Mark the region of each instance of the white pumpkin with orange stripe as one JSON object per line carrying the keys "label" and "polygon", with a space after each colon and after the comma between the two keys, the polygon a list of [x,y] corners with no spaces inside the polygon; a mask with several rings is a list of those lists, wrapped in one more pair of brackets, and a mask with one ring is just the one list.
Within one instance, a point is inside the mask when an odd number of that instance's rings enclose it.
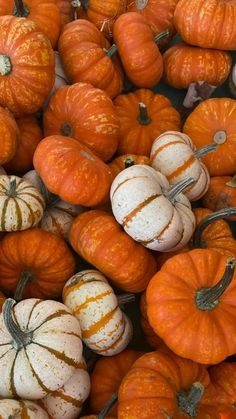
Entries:
{"label": "white pumpkin with orange stripe", "polygon": [[118,304],[118,300],[107,280],[99,271],[93,270],[85,270],[76,274],[66,282],[63,291],[63,301],[71,310],[80,323],[82,334],[82,338],[85,344],[96,353],[107,356],[114,355],[122,351],[128,344],[132,337],[132,326],[130,321],[127,316],[123,313]]}
{"label": "white pumpkin with orange stripe", "polygon": [[150,163],[153,168],[166,176],[170,184],[174,185],[184,179],[191,177],[195,179],[196,183],[184,191],[184,193],[190,201],[194,201],[200,199],[208,190],[210,182],[210,177],[206,166],[201,162],[200,157],[215,150],[217,145],[215,144],[211,144],[202,148],[197,150],[189,136],[180,132],[172,131],[167,131],[159,136],[154,142],[152,146],[150,158]]}
{"label": "white pumpkin with orange stripe", "polygon": [[35,403],[31,401],[25,400],[2,399],[0,402],[0,418],[3,419],[49,419],[48,413],[39,406]]}
{"label": "white pumpkin with orange stripe", "polygon": [[55,301],[35,299],[33,298],[24,300],[16,304],[15,300],[8,298],[3,305],[3,310],[0,316],[0,369],[1,373],[0,388],[0,397],[39,399],[43,397],[47,394],[58,389],[64,385],[80,365],[82,354],[81,329],[78,321],[64,304]]}
{"label": "white pumpkin with orange stripe", "polygon": [[190,178],[171,187],[165,176],[151,167],[144,165],[136,165],[128,168],[119,173],[112,183],[110,194],[113,214],[118,222],[131,237],[148,248],[153,250],[165,252],[179,249],[185,246],[193,234],[195,226],[195,217],[191,209],[191,205],[187,197],[181,192],[186,188],[195,183],[194,179]]}
{"label": "white pumpkin with orange stripe", "polygon": [[90,392],[90,377],[86,369],[86,364],[83,358],[81,363],[70,379],[58,390],[51,393],[41,400],[41,403],[46,410],[49,414],[51,419],[76,419],[82,410],[82,406],[84,402],[88,397]]}

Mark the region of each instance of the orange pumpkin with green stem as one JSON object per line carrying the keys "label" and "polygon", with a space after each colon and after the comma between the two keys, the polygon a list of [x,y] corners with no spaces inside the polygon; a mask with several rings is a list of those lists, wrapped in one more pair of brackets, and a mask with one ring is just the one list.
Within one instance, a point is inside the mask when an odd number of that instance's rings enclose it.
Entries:
{"label": "orange pumpkin with green stem", "polygon": [[[236,207],[236,179],[234,175],[234,177],[228,176],[216,176],[212,178],[211,176],[209,189],[203,198],[203,205],[208,208],[214,211],[230,207]],[[233,216],[228,218],[235,221],[236,217]]]}
{"label": "orange pumpkin with green stem", "polygon": [[122,155],[113,159],[109,165],[114,177],[118,175],[124,169],[136,164],[149,164],[149,158],[146,156],[142,156],[131,154],[125,154],[127,155]]}

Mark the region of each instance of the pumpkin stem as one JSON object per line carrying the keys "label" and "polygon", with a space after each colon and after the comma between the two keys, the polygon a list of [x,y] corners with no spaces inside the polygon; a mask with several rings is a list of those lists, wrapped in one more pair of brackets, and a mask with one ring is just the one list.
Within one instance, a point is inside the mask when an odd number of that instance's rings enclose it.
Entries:
{"label": "pumpkin stem", "polygon": [[220,219],[234,215],[236,215],[236,207],[228,207],[230,208],[225,208],[215,212],[203,218],[198,225],[195,230],[192,240],[192,247],[195,248],[203,248],[204,246],[204,242],[202,238],[202,235],[207,226],[211,224]]}
{"label": "pumpkin stem", "polygon": [[148,2],[148,0],[136,0],[135,5],[136,9],[138,10],[142,10],[147,6]]}
{"label": "pumpkin stem", "polygon": [[222,130],[218,131],[216,131],[213,137],[213,141],[217,144],[224,144],[227,140],[227,135],[226,131]]}
{"label": "pumpkin stem", "polygon": [[4,302],[2,310],[5,326],[12,338],[16,346],[17,351],[18,350],[29,344],[32,340],[32,332],[23,332],[15,321],[14,319],[14,315],[13,308],[15,306],[16,302],[13,298],[9,298]]}
{"label": "pumpkin stem", "polygon": [[87,11],[89,7],[89,0],[80,0],[80,2],[83,8]]}
{"label": "pumpkin stem", "polygon": [[176,197],[186,189],[196,183],[196,181],[194,178],[190,178],[188,179],[184,179],[181,181],[172,186],[169,190],[163,190],[163,194],[171,201],[174,201]]}
{"label": "pumpkin stem", "polygon": [[131,293],[124,293],[126,294],[117,295],[118,302],[119,306],[121,306],[128,303],[135,301],[135,295]]}
{"label": "pumpkin stem", "polygon": [[114,44],[112,44],[112,45],[108,50],[104,49],[105,54],[110,58],[112,58],[112,57],[116,52],[117,54],[118,49],[116,45]]}
{"label": "pumpkin stem", "polygon": [[14,299],[17,301],[19,301],[23,299],[23,294],[26,286],[29,282],[33,282],[35,275],[33,271],[26,269],[24,269],[20,274],[20,278],[18,282],[16,290],[14,295]]}
{"label": "pumpkin stem", "polygon": [[118,394],[117,392],[113,394],[111,398],[107,403],[101,412],[97,415],[97,419],[105,419],[106,416],[115,403],[117,402],[118,398]]}
{"label": "pumpkin stem", "polygon": [[30,12],[28,6],[24,4],[22,0],[14,0],[15,4],[15,9],[14,7],[13,15],[17,17],[26,17],[28,16]]}
{"label": "pumpkin stem", "polygon": [[16,178],[14,178],[14,179],[10,181],[9,189],[10,190],[6,191],[6,195],[8,195],[10,197],[16,197],[17,194],[16,189]]}
{"label": "pumpkin stem", "polygon": [[234,175],[232,179],[230,181],[226,182],[226,185],[232,187],[234,187],[235,189],[236,185],[236,175]]}
{"label": "pumpkin stem", "polygon": [[12,64],[9,56],[2,54],[0,54],[0,75],[2,76],[6,76],[10,74],[12,70]]}
{"label": "pumpkin stem", "polygon": [[156,44],[159,44],[161,41],[169,36],[169,30],[166,30],[162,32],[156,35],[155,35],[154,39],[153,39]]}
{"label": "pumpkin stem", "polygon": [[124,163],[124,167],[127,168],[133,166],[135,163],[132,157],[130,156],[129,156],[127,157],[126,158]]}
{"label": "pumpkin stem", "polygon": [[189,391],[181,391],[177,393],[177,401],[179,409],[182,412],[188,414],[191,419],[195,418],[196,417],[196,413],[199,401],[200,401],[204,392],[204,387],[200,382],[197,382],[193,383]]}
{"label": "pumpkin stem", "polygon": [[70,124],[69,123],[65,123],[61,126],[60,130],[63,136],[67,136],[71,137],[73,134],[73,130]]}
{"label": "pumpkin stem", "polygon": [[138,122],[142,125],[149,125],[152,121],[148,114],[147,110],[147,106],[142,102],[140,103],[139,104],[139,111]]}
{"label": "pumpkin stem", "polygon": [[209,288],[205,288],[201,289],[196,292],[195,300],[196,306],[199,310],[207,311],[212,310],[219,304],[219,299],[223,294],[233,280],[236,262],[235,258],[228,258],[226,263],[226,267],[223,276],[219,282],[214,286]]}
{"label": "pumpkin stem", "polygon": [[217,146],[219,146],[215,143],[213,144],[209,144],[202,147],[198,149],[194,152],[194,156],[198,159],[205,155],[206,155],[216,150]]}

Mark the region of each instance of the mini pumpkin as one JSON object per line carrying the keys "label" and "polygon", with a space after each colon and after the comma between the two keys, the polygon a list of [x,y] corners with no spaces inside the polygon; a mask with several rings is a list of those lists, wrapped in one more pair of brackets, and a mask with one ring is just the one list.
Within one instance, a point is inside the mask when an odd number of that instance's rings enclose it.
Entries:
{"label": "mini pumpkin", "polygon": [[[17,149],[19,141],[19,137],[20,133],[16,122],[12,114],[6,109],[0,106],[0,147],[1,151],[0,156],[0,164],[4,164],[8,162],[15,156]],[[1,78],[1,72],[0,74],[0,80]]]}
{"label": "mini pumpkin", "polygon": [[42,409],[39,405],[31,401],[25,400],[2,399],[0,401],[0,417],[3,418],[15,418],[13,419],[23,418],[27,417],[31,419],[49,419],[49,417],[46,411]]}
{"label": "mini pumpkin", "polygon": [[136,164],[145,164],[149,165],[149,158],[146,156],[142,156],[130,154],[125,154],[127,155],[122,155],[113,159],[109,165],[110,168],[114,177],[116,177],[120,172],[126,168],[127,168]]}
{"label": "mini pumpkin", "polygon": [[[211,379],[211,384],[204,395],[204,399],[205,403],[215,403],[220,406],[233,407],[235,416],[235,407],[236,399],[235,395],[236,371],[236,362],[223,362],[218,365],[210,367],[208,371]],[[233,418],[233,416],[229,416],[229,419]]]}
{"label": "mini pumpkin", "polygon": [[[210,180],[210,184],[207,192],[203,198],[203,205],[208,208],[214,211],[230,207],[236,207],[236,186],[235,177],[227,176],[213,176]],[[228,219],[236,220],[235,215]]]}

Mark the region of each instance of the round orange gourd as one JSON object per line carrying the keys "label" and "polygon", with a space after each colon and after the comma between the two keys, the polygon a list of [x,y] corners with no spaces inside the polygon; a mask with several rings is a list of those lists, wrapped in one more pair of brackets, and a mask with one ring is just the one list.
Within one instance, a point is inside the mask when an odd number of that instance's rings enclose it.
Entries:
{"label": "round orange gourd", "polygon": [[236,11],[236,4],[235,0],[179,0],[174,13],[174,23],[177,31],[185,42],[205,48],[212,48],[226,50],[236,50],[236,27],[234,23]]}
{"label": "round orange gourd", "polygon": [[[236,414],[235,408],[236,398],[236,362],[223,362],[220,364],[212,367],[208,370],[211,380],[211,384],[204,395],[204,399],[205,403],[215,403],[219,406],[225,406],[234,408],[234,415]],[[235,417],[230,415],[230,419],[233,418]]]}
{"label": "round orange gourd", "polygon": [[216,143],[218,146],[216,150],[212,153],[202,157],[203,162],[205,163],[211,176],[222,176],[235,174],[236,170],[236,100],[228,98],[211,98],[199,104],[188,117],[184,125],[183,130],[184,133],[190,136],[197,149],[205,145],[212,143]]}
{"label": "round orange gourd", "polygon": [[140,315],[141,313],[140,319],[140,323],[147,342],[152,349],[158,349],[162,344],[163,346],[163,342],[157,334],[155,333],[148,320],[147,311],[146,293],[144,292],[143,292],[140,299]]}
{"label": "round orange gourd", "polygon": [[0,164],[4,164],[8,162],[13,158],[16,153],[19,141],[20,132],[16,122],[12,114],[6,109],[0,106],[0,151],[1,149],[0,156]]}
{"label": "round orange gourd", "polygon": [[[215,176],[210,178],[210,183],[209,188],[207,192],[203,198],[203,205],[208,208],[214,211],[229,207],[236,207],[236,185],[235,178],[230,176]],[[235,221],[236,217],[235,216],[228,218]]]}
{"label": "round orange gourd", "polygon": [[150,279],[156,271],[156,263],[151,253],[141,245],[136,242],[124,232],[113,216],[104,211],[92,210],[80,215],[74,219],[70,232],[70,243],[77,253],[107,276],[115,286],[123,290],[133,292],[139,292],[145,289]]}
{"label": "round orange gourd", "polygon": [[114,177],[118,175],[124,169],[136,164],[149,164],[149,158],[146,156],[142,156],[131,154],[125,154],[127,155],[122,155],[113,159],[109,165]]}
{"label": "round orange gourd", "polygon": [[115,106],[117,111],[120,123],[120,129],[118,151],[119,154],[125,154],[130,153],[140,155],[144,155],[149,157],[153,141],[162,133],[169,130],[180,130],[180,115],[177,110],[173,107],[170,101],[167,97],[155,93],[148,89],[139,89],[126,95],[119,95],[114,101]]}
{"label": "round orange gourd", "polygon": [[207,49],[191,46],[184,43],[179,43],[171,47],[163,54],[164,68],[164,72],[163,76],[165,81],[172,86],[179,89],[188,88],[191,83],[200,81],[204,81],[214,86],[220,85],[228,78],[232,64],[231,56],[227,52],[210,49]]}
{"label": "round orange gourd", "polygon": [[43,182],[49,191],[57,195],[63,200],[71,204],[89,206],[95,206],[109,199],[109,192],[113,177],[109,167],[93,154],[89,149],[73,138],[60,136],[51,136],[44,139],[39,143],[35,152],[33,162],[38,175],[42,178]]}

